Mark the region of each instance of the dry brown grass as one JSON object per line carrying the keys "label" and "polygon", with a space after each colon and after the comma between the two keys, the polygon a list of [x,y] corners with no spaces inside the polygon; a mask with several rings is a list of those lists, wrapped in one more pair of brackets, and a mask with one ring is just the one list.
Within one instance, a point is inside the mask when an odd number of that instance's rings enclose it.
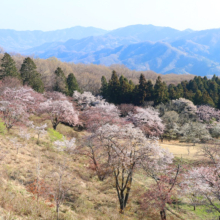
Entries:
{"label": "dry brown grass", "polygon": [[[50,184],[52,180],[49,174],[56,168],[56,163],[60,163],[65,162],[69,174],[68,183],[71,187],[65,202],[61,207],[60,219],[67,220],[74,219],[79,220],[83,219],[92,220],[101,220],[105,219],[118,220],[124,219],[128,220],[149,219],[159,219],[158,213],[152,209],[147,216],[141,212],[138,201],[141,195],[147,188],[151,182],[144,174],[140,171],[135,174],[130,198],[124,215],[119,214],[117,196],[114,187],[114,180],[110,177],[103,182],[98,181],[98,178],[92,174],[88,167],[88,160],[84,157],[76,155],[70,155],[63,152],[59,152],[53,148],[47,135],[41,138],[40,145],[36,145],[36,138],[33,131],[29,130],[33,137],[28,141],[26,141],[26,146],[20,149],[17,155],[16,149],[9,140],[10,137],[16,136],[20,142],[24,141],[18,136],[18,128],[13,128],[11,133],[4,136],[0,136],[0,141],[1,153],[5,156],[0,165],[1,179],[0,189],[1,191],[0,202],[1,212],[5,219],[55,219],[55,207],[50,207],[51,203],[46,202],[42,197],[38,205],[33,194],[27,192],[26,185],[31,182],[36,178],[36,167],[38,159],[40,157],[41,173],[41,177]],[[187,158],[187,146],[183,144],[165,142],[161,145],[168,148],[177,156],[181,155]],[[69,138],[73,136],[80,136],[84,133],[75,131],[71,128],[61,124],[57,126],[59,132],[68,136]],[[199,219],[192,213],[182,213],[184,219]],[[34,123],[42,123],[38,117],[33,117]],[[177,219],[174,215],[168,212],[168,219]],[[50,122],[47,121],[50,128]]]}
{"label": "dry brown grass", "polygon": [[204,144],[197,144],[194,146],[190,143],[181,143],[178,141],[165,141],[162,143],[160,143],[160,146],[169,150],[174,156],[192,160],[198,160],[203,159],[203,157],[200,150],[201,148]]}

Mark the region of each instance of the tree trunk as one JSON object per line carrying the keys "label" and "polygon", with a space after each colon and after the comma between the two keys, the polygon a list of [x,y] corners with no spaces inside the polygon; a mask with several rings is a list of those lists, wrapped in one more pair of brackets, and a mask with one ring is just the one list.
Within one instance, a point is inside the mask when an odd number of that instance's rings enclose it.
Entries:
{"label": "tree trunk", "polygon": [[37,145],[39,145],[39,142],[40,134],[38,134]]}
{"label": "tree trunk", "polygon": [[196,206],[194,204],[194,212],[196,210]]}
{"label": "tree trunk", "polygon": [[160,211],[161,220],[166,220],[166,213],[164,208],[162,211]]}
{"label": "tree trunk", "polygon": [[57,216],[57,220],[59,220],[59,205],[57,205],[56,208]]}
{"label": "tree trunk", "polygon": [[53,124],[53,129],[56,130],[58,124]]}

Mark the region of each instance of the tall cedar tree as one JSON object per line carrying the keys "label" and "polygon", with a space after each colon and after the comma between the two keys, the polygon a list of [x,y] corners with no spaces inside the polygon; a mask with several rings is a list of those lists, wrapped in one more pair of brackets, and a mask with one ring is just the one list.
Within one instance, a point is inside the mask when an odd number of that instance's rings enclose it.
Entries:
{"label": "tall cedar tree", "polygon": [[10,55],[11,54],[5,53],[1,61],[2,61],[1,64],[2,70],[1,68],[0,75],[0,79],[3,79],[5,77],[15,77],[19,78],[20,77],[20,73],[17,70],[15,61],[14,61]]}
{"label": "tall cedar tree", "polygon": [[139,83],[137,97],[136,96],[137,101],[137,105],[142,105],[144,103],[147,93],[146,94],[147,90],[147,83],[144,75],[142,74],[141,74],[139,79]]}
{"label": "tall cedar tree", "polygon": [[22,81],[23,79],[23,85],[27,85],[32,87],[35,91],[42,93],[43,93],[44,89],[44,85],[41,79],[41,77],[40,73],[37,72],[37,68],[33,60],[29,57],[27,57],[23,62],[23,63],[20,70]]}
{"label": "tall cedar tree", "polygon": [[70,73],[67,78],[68,94],[70,96],[72,96],[74,91],[80,91],[78,83],[73,73]]}
{"label": "tall cedar tree", "polygon": [[162,81],[161,77],[159,76],[156,81],[155,85],[154,86],[154,104],[156,105],[158,104],[167,102],[169,99],[168,90],[167,85],[163,82]]}
{"label": "tall cedar tree", "polygon": [[108,99],[108,84],[106,79],[105,76],[102,76],[101,81],[101,85],[100,92],[102,96],[106,99]]}
{"label": "tall cedar tree", "polygon": [[148,101],[153,101],[154,97],[153,96],[154,92],[154,88],[153,84],[151,80],[148,80],[146,86],[147,87],[146,90],[146,95],[145,100]]}
{"label": "tall cedar tree", "polygon": [[125,78],[122,74],[121,77],[119,79],[120,84],[120,88],[119,92],[120,96],[119,103],[131,103],[132,101],[132,96],[131,98],[132,92],[132,87],[129,83],[127,79],[128,78]]}
{"label": "tall cedar tree", "polygon": [[117,75],[115,71],[113,71],[112,74],[110,81],[109,79],[108,88],[108,98],[109,102],[116,103],[114,104],[119,104],[120,102],[119,97],[120,99],[120,93],[119,95],[120,87],[120,83]]}
{"label": "tall cedar tree", "polygon": [[53,90],[59,92],[66,94],[68,94],[68,88],[67,81],[65,75],[63,71],[59,66],[55,71],[54,73],[55,75],[55,81],[54,85]]}

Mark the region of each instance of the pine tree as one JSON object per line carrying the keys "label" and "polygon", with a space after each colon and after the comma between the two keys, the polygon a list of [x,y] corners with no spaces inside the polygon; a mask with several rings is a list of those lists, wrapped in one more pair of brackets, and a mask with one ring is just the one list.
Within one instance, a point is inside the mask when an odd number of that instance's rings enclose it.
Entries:
{"label": "pine tree", "polygon": [[106,79],[105,76],[102,76],[101,81],[101,85],[100,92],[103,97],[108,100],[108,84]]}
{"label": "pine tree", "polygon": [[207,91],[205,91],[202,95],[201,104],[207,104],[214,107],[215,105],[212,99],[209,95]]}
{"label": "pine tree", "polygon": [[15,77],[19,78],[20,76],[19,72],[17,70],[15,62],[10,55],[11,54],[5,53],[1,61],[2,61],[1,64],[2,70],[1,68],[0,75],[0,79],[3,79],[5,77]]}
{"label": "pine tree", "polygon": [[109,79],[108,88],[108,93],[109,101],[113,103],[118,104],[120,100],[119,99],[120,96],[119,92],[120,88],[120,83],[117,75],[115,71],[113,71],[112,74],[110,81]]}
{"label": "pine tree", "polygon": [[166,83],[162,82],[162,78],[159,76],[156,81],[155,85],[154,86],[154,104],[156,105],[158,104],[167,102],[169,100],[168,89]]}
{"label": "pine tree", "polygon": [[127,79],[128,78],[126,78],[122,75],[119,79],[120,84],[119,93],[120,94],[119,103],[131,103],[132,101],[132,87],[129,83]]}
{"label": "pine tree", "polygon": [[41,79],[41,77],[40,73],[37,72],[37,68],[33,60],[29,57],[27,57],[23,62],[23,63],[20,70],[22,81],[23,79],[23,85],[27,85],[32,87],[35,91],[40,92],[42,93],[44,90],[44,85]]}
{"label": "pine tree", "polygon": [[72,96],[74,91],[80,91],[78,83],[73,73],[70,73],[67,78],[68,94],[70,96]]}
{"label": "pine tree", "polygon": [[202,103],[202,92],[199,90],[197,90],[194,97],[193,103],[196,105],[201,105]]}
{"label": "pine tree", "polygon": [[60,92],[66,94],[68,94],[68,88],[67,81],[65,75],[63,71],[59,66],[55,71],[54,73],[55,75],[55,82],[53,88],[54,91]]}
{"label": "pine tree", "polygon": [[147,94],[147,83],[144,75],[142,74],[141,73],[139,80],[138,93],[136,99],[137,97],[137,105],[141,105],[143,104]]}
{"label": "pine tree", "polygon": [[153,101],[154,97],[154,88],[153,84],[151,80],[148,80],[146,84],[146,88],[147,86],[146,91],[146,95],[145,100],[148,101]]}

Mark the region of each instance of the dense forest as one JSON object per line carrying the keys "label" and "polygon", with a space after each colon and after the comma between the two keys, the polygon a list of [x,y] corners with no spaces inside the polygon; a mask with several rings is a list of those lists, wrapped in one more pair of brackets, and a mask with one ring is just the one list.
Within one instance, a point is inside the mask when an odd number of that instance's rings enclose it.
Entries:
{"label": "dense forest", "polygon": [[206,104],[218,108],[220,107],[219,99],[220,85],[220,79],[214,75],[210,80],[206,77],[196,77],[189,81],[183,81],[177,85],[172,84],[168,85],[165,83],[159,75],[154,86],[151,80],[146,80],[145,76],[142,73],[140,76],[138,85],[134,85],[134,83],[126,78],[122,74],[119,78],[114,70],[111,78],[108,83],[104,75],[101,80],[102,81],[101,92],[102,96],[110,102],[117,104],[126,103],[130,103],[136,105],[156,105],[161,103],[165,103],[171,100],[182,98],[185,98],[192,101],[196,105],[204,105]]}

